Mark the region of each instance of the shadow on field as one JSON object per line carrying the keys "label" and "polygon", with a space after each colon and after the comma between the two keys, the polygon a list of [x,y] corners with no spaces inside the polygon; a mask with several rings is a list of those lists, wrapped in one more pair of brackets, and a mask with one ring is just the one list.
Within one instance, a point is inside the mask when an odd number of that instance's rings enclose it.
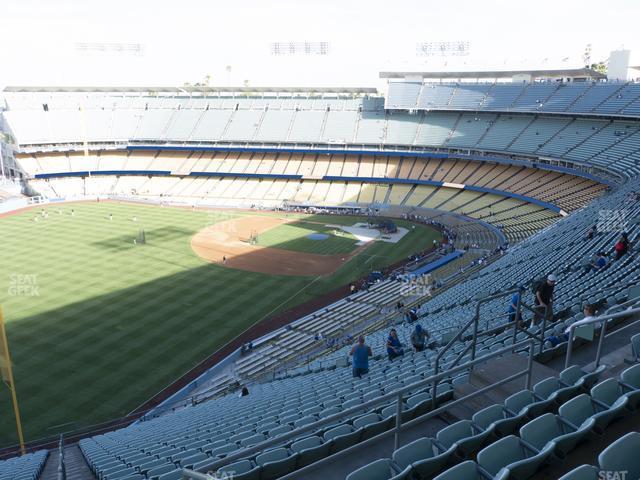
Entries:
{"label": "shadow on field", "polygon": [[[205,265],[54,309],[11,322],[10,312],[6,312],[8,338],[10,343],[15,376],[27,442],[94,424],[124,415],[175,380],[220,347],[226,344],[301,286],[301,281],[288,282],[280,277],[269,278],[264,275],[231,270],[212,265]],[[14,416],[9,413],[10,399],[5,388],[0,390],[0,404],[6,414],[0,415],[0,447],[16,443]]]}
{"label": "shadow on field", "polygon": [[[123,416],[174,381],[254,324],[251,339],[278,327],[268,320],[257,324],[260,320],[322,296],[365,275],[374,268],[403,260],[412,253],[430,246],[432,237],[416,233],[396,245],[376,242],[361,259],[343,266],[333,274],[322,278],[267,275],[207,264],[131,286],[124,284],[122,289],[33,315],[7,324],[19,396],[27,440],[31,441]],[[168,226],[147,231],[148,245],[139,247],[141,256],[146,256],[149,248],[168,240],[189,241],[192,231]],[[109,256],[133,248],[130,236],[113,236],[97,243]],[[356,216],[316,215],[305,217],[305,223],[352,225],[367,218]],[[14,421],[12,415],[0,415],[0,445],[14,444]],[[0,405],[8,406],[10,401],[5,389],[0,389]],[[101,275],[119,272],[96,272],[98,282]],[[160,260],[171,260],[168,254]],[[55,295],[65,295],[62,290]]]}

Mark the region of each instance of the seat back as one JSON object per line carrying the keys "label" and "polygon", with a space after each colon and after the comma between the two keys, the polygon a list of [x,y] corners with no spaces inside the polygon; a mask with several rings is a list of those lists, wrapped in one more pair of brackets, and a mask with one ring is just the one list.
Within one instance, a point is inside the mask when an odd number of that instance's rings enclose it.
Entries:
{"label": "seat back", "polygon": [[318,420],[317,418],[311,415],[309,415],[296,420],[294,423],[295,428],[301,427],[309,424],[314,422]]}
{"label": "seat back", "polygon": [[[382,410],[381,415],[384,418],[388,418],[396,415],[397,410],[397,406],[395,405],[389,405]],[[402,403],[402,411],[406,410],[406,406]]]}
{"label": "seat back", "polygon": [[529,405],[535,401],[532,392],[528,390],[522,390],[512,395],[505,399],[504,403],[506,407],[517,414],[519,413]]}
{"label": "seat back", "polygon": [[559,379],[570,385],[575,385],[583,377],[583,373],[581,369],[576,365],[572,365],[560,372]]}
{"label": "seat back", "polygon": [[335,414],[340,413],[341,409],[340,408],[336,406],[337,407],[332,407],[325,409],[318,413],[319,418],[325,418]]}
{"label": "seat back", "polygon": [[602,452],[597,459],[601,470],[618,472],[622,471],[626,471],[626,478],[631,479],[640,478],[640,463],[637,458],[640,451],[640,433],[636,432],[630,432],[613,443]]}
{"label": "seat back", "polygon": [[513,435],[510,435],[495,442],[486,447],[478,453],[477,458],[478,464],[494,476],[505,466],[520,460],[524,458],[519,438]]}
{"label": "seat back", "polygon": [[618,381],[614,378],[609,378],[597,384],[591,389],[590,393],[593,398],[609,406],[613,405],[615,402],[622,395]]}
{"label": "seat back", "polygon": [[533,389],[534,393],[545,399],[547,399],[553,395],[560,387],[559,383],[557,378],[553,377],[549,377],[541,381],[534,385]]}
{"label": "seat back", "polygon": [[440,430],[437,434],[436,439],[448,448],[460,440],[474,435],[471,425],[473,423],[469,420],[461,420]]}
{"label": "seat back", "polygon": [[238,446],[234,444],[227,444],[229,445],[225,445],[212,449],[210,453],[212,457],[223,456],[238,449]]}
{"label": "seat back", "polygon": [[181,467],[188,468],[192,467],[195,464],[204,460],[207,460],[209,457],[205,454],[201,452],[190,456],[183,459],[179,462]]}
{"label": "seat back", "polygon": [[434,478],[433,480],[476,480],[482,478],[478,473],[476,463],[472,461],[465,461],[447,470]]}
{"label": "seat back", "polygon": [[345,480],[388,480],[393,474],[388,459],[379,459],[354,471],[347,476]]}
{"label": "seat back", "polygon": [[581,338],[588,341],[592,341],[594,337],[596,324],[594,323],[589,324],[581,325],[575,328],[574,333],[574,338]]}
{"label": "seat back", "polygon": [[430,394],[423,392],[424,393],[419,393],[408,398],[407,401],[407,407],[412,408],[421,403],[430,400],[431,398]]}
{"label": "seat back", "polygon": [[331,429],[324,433],[324,438],[325,440],[329,440],[342,435],[346,435],[352,432],[352,428],[348,425],[341,425],[339,426]]}
{"label": "seat back", "polygon": [[520,428],[520,437],[527,442],[532,445],[538,450],[542,450],[545,445],[550,441],[559,436],[563,433],[560,429],[557,421],[554,415],[550,413],[547,413],[529,422]]}
{"label": "seat back", "polygon": [[582,394],[566,402],[560,406],[558,411],[559,415],[563,417],[576,426],[579,426],[594,413],[590,397],[586,394]]}
{"label": "seat back", "polygon": [[275,437],[282,434],[290,431],[294,428],[289,425],[282,425],[280,426],[268,431],[267,435],[271,438]]}
{"label": "seat back", "polygon": [[242,446],[246,447],[255,445],[265,440],[265,435],[261,434],[255,434],[247,438],[242,439],[240,443],[241,443]]}
{"label": "seat back", "polygon": [[378,415],[374,413],[371,413],[358,418],[357,419],[353,421],[353,424],[354,428],[360,428],[365,426],[368,425],[376,423],[380,421],[380,419]]}
{"label": "seat back", "polygon": [[621,381],[637,389],[640,389],[640,363],[624,370],[620,375]]}
{"label": "seat back", "polygon": [[298,452],[321,445],[323,442],[321,438],[317,436],[311,436],[295,442],[290,447],[293,452]]}
{"label": "seat back", "polygon": [[[362,400],[360,397],[352,399],[345,401],[342,405],[343,409],[347,409],[356,406],[360,405],[364,402]],[[323,412],[320,412],[320,415],[323,415]],[[334,408],[338,408],[336,407],[331,407]]]}
{"label": "seat back", "polygon": [[268,462],[273,462],[285,459],[289,456],[287,450],[284,448],[275,448],[277,449],[270,450],[261,454],[256,457],[256,463],[261,466]]}
{"label": "seat back", "polygon": [[433,444],[431,438],[424,437],[416,440],[396,450],[393,454],[392,460],[402,469],[403,469],[415,462],[419,460],[423,460],[434,456]]}
{"label": "seat back", "polygon": [[492,423],[505,418],[503,406],[499,404],[494,404],[479,411],[474,414],[471,420],[482,428],[486,430]]}
{"label": "seat back", "polygon": [[[635,361],[640,361],[640,333],[636,334],[631,337],[631,345],[633,357]],[[639,286],[635,288],[640,288],[640,286]]]}
{"label": "seat back", "polygon": [[559,480],[598,480],[598,469],[590,465],[583,465],[574,469],[562,476]]}

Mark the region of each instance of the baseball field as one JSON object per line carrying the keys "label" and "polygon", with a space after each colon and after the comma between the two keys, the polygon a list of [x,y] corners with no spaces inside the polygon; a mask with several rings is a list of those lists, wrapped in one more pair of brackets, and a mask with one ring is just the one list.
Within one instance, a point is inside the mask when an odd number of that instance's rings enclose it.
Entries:
{"label": "baseball field", "polygon": [[[339,226],[353,224],[365,218],[238,211],[207,211],[121,203],[97,203],[49,205],[0,218],[0,295],[14,367],[14,374],[27,442],[124,416],[255,323],[326,293],[367,274],[370,270],[400,261],[411,254],[429,247],[441,234],[425,226],[398,221],[409,232],[396,243],[374,241],[364,244]],[[0,447],[17,443],[8,389],[0,390]]]}

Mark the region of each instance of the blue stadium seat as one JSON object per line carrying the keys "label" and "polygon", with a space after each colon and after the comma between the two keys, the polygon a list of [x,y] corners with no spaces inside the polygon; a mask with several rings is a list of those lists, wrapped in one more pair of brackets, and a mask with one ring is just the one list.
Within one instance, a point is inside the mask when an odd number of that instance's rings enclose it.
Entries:
{"label": "blue stadium seat", "polygon": [[440,430],[439,430],[436,436],[436,440],[442,444],[446,449],[453,448],[463,457],[467,458],[473,453],[482,447],[488,439],[491,432],[490,430],[483,430],[470,420],[461,420]]}
{"label": "blue stadium seat", "polygon": [[455,452],[456,446],[454,445],[446,449],[440,447],[438,442],[431,438],[424,437],[416,440],[396,450],[393,455],[392,460],[401,472],[410,471],[421,478],[427,478],[441,471],[453,457]]}
{"label": "blue stadium seat", "polygon": [[601,470],[609,472],[626,472],[626,478],[640,478],[640,463],[638,460],[638,452],[640,452],[640,433],[636,432],[630,432],[619,439],[607,447],[598,457],[598,462]]}

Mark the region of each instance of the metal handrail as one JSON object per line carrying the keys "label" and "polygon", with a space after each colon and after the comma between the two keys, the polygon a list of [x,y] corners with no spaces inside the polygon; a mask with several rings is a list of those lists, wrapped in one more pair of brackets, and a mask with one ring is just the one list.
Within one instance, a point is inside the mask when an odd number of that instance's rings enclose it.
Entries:
{"label": "metal handrail", "polygon": [[57,480],[66,480],[66,471],[64,459],[64,438],[61,433],[59,440],[58,447],[58,459],[57,476]]}
{"label": "metal handrail", "polygon": [[[538,305],[530,306],[523,302],[519,299],[518,307],[521,308],[523,307],[533,313],[533,319],[535,323],[535,318],[542,317],[542,324],[540,328],[540,337],[530,332],[526,329],[519,329],[517,323],[513,334],[514,343],[518,331],[524,332],[526,335],[539,340],[540,349],[540,353],[542,353],[544,349],[544,333],[546,330],[548,318],[549,306],[547,305]],[[518,312],[517,320],[520,318],[521,312]]]}
{"label": "metal handrail", "polygon": [[[295,367],[289,368],[284,368],[280,370],[274,369],[274,379],[277,373],[284,374],[292,370],[308,366],[314,361],[318,361],[324,353],[316,357],[312,361],[311,357],[314,353],[309,353],[307,356],[307,361],[300,363]],[[413,299],[403,306],[406,309],[421,304],[433,297],[431,293],[423,294],[415,293]],[[382,315],[382,318],[378,320],[387,324],[395,318],[400,313],[394,309],[392,311],[382,314],[372,314],[371,316],[365,317],[361,324],[367,320],[371,320],[378,316]],[[436,330],[429,330],[430,337],[434,337],[438,334],[451,330],[459,328],[458,326],[452,326],[443,327]],[[338,351],[345,346],[341,345],[333,351]],[[369,323],[369,326],[374,324],[379,322]],[[421,316],[416,322],[416,323],[420,321]],[[355,329],[355,324],[351,326]],[[354,337],[356,336],[354,331]]]}
{"label": "metal handrail", "polygon": [[[519,376],[527,375],[526,385],[531,386],[531,372],[533,361],[534,341],[526,340],[509,346],[470,361],[462,365],[402,387],[379,397],[346,409],[342,411],[280,435],[239,451],[231,453],[225,457],[195,471],[188,469],[183,470],[183,479],[206,479],[211,478],[199,472],[210,472],[241,459],[247,458],[268,448],[298,437],[302,434],[316,430],[320,427],[333,424],[337,421],[345,419],[356,413],[360,413],[365,410],[392,400],[396,401],[397,407],[395,428],[389,431],[395,434],[394,444],[399,446],[399,437],[402,426],[401,419],[403,394],[421,388],[453,374],[465,371],[469,368],[510,352],[517,348],[529,346],[529,357],[528,370],[520,372]],[[404,425],[410,425],[411,421]],[[445,408],[449,408],[449,403]]]}
{"label": "metal handrail", "polygon": [[[319,358],[317,357],[313,360],[310,358],[313,353],[308,353],[306,362],[299,363],[296,367],[278,369],[274,368],[273,373],[274,379],[280,373],[286,376],[289,371],[308,366]],[[425,294],[414,293],[414,299],[405,305],[405,309],[421,304],[430,299],[433,295],[429,292]],[[454,285],[448,283],[448,279],[454,278],[459,279],[465,278],[472,272],[468,271],[464,275],[459,273],[455,273],[445,279],[445,283],[438,289],[438,293],[450,288]],[[429,330],[429,334],[434,337],[439,333],[460,328],[457,326],[443,327],[437,330]],[[383,321],[388,322],[397,316],[398,312],[394,310],[383,315]],[[478,267],[483,268],[490,264],[492,259],[498,258],[496,254],[488,257],[486,265],[477,265]],[[359,323],[364,323],[365,321],[374,319],[378,314],[373,314],[365,318]],[[341,346],[335,350],[340,350]],[[355,328],[354,324],[351,328]]]}
{"label": "metal handrail", "polygon": [[[519,288],[488,296],[478,300],[476,304],[476,312],[472,319],[465,323],[451,340],[440,350],[436,356],[434,366],[434,375],[437,375],[440,367],[440,360],[446,352],[450,350],[454,344],[458,342],[462,336],[471,325],[473,325],[473,337],[471,345],[471,360],[475,359],[476,348],[478,335],[478,326],[480,318],[480,307],[483,303],[521,291]],[[432,407],[435,408],[436,400],[437,380],[432,386]],[[518,302],[518,308],[520,308],[520,302]]]}
{"label": "metal handrail", "polygon": [[[620,312],[612,314],[607,314],[593,318],[578,325],[574,323],[569,326],[568,343],[565,361],[565,368],[568,368],[570,363],[573,349],[573,342],[575,330],[576,328],[597,323],[602,322],[602,327],[600,332],[600,336],[596,354],[596,367],[599,365],[602,346],[606,332],[607,324],[608,320],[627,317],[631,315],[640,314],[640,307],[636,308],[633,308]],[[624,303],[637,303],[640,299],[634,299]],[[619,308],[622,305],[618,305]]]}

